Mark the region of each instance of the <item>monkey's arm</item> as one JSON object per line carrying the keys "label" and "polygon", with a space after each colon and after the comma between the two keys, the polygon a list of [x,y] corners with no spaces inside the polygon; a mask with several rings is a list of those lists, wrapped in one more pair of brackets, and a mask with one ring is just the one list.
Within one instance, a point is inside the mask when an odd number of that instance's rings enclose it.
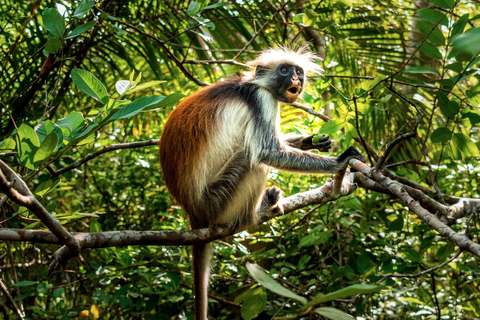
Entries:
{"label": "monkey's arm", "polygon": [[322,152],[328,152],[331,147],[331,141],[328,135],[324,135],[319,141],[314,144],[313,139],[317,134],[308,136],[304,135],[287,135],[284,140],[288,146],[302,150],[309,150],[316,149]]}
{"label": "monkey's arm", "polygon": [[280,148],[262,150],[260,154],[260,161],[265,164],[278,169],[296,172],[313,173],[335,173],[347,167],[349,159],[355,158],[359,160],[365,162],[364,158],[355,147],[350,147],[339,156],[335,157],[322,156],[315,154],[294,149],[287,146],[280,146]]}

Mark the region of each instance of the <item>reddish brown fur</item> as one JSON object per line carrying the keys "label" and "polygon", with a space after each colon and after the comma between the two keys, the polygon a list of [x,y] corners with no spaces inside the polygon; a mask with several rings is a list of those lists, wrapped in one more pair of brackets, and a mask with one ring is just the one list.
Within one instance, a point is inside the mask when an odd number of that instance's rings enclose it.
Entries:
{"label": "reddish brown fur", "polygon": [[[189,215],[192,211],[188,206],[190,202],[188,193],[189,187],[183,184],[188,184],[189,178],[193,174],[194,166],[202,150],[206,150],[212,125],[215,118],[215,108],[212,108],[212,103],[205,98],[207,94],[214,86],[210,86],[202,89],[188,97],[172,111],[166,124],[161,138],[160,147],[160,159],[167,187],[175,198],[184,208]],[[192,228],[196,228],[194,220],[190,217]]]}

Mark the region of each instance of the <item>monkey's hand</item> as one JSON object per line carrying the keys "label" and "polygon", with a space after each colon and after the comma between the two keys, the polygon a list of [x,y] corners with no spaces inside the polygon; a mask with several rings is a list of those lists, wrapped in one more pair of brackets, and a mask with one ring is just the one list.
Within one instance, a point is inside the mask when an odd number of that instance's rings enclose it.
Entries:
{"label": "monkey's hand", "polygon": [[311,140],[312,145],[312,149],[316,149],[321,152],[328,152],[331,148],[332,141],[330,139],[328,135],[317,134],[309,137]]}

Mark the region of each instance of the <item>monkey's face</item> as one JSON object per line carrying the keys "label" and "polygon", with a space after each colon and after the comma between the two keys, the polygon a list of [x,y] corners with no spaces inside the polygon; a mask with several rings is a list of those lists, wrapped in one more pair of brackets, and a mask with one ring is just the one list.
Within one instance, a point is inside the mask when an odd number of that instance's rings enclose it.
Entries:
{"label": "monkey's face", "polygon": [[275,70],[270,82],[270,90],[273,94],[276,99],[282,102],[289,103],[295,102],[302,91],[303,87],[304,79],[304,72],[302,68],[298,66],[288,63],[284,63],[279,65]]}

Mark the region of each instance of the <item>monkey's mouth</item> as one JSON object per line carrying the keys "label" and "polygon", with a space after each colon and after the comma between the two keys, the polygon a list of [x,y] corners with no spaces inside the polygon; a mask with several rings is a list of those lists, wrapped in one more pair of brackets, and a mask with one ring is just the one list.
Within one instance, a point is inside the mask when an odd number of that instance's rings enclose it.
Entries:
{"label": "monkey's mouth", "polygon": [[301,91],[301,86],[298,85],[298,84],[294,84],[287,88],[286,92],[287,98],[289,102],[294,102],[298,97]]}

